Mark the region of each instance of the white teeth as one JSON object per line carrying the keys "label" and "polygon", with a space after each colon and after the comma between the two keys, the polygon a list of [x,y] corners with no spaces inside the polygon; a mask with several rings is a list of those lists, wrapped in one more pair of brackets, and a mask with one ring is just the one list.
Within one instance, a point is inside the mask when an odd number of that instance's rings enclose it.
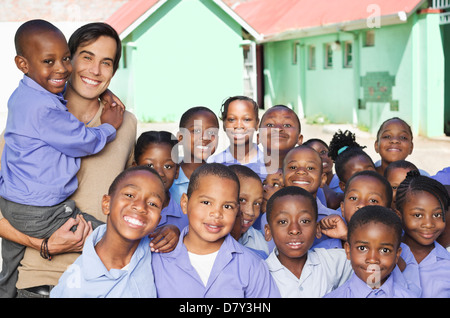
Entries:
{"label": "white teeth", "polygon": [[288,245],[293,246],[299,246],[303,244],[304,243],[298,242],[292,242],[288,243]]}
{"label": "white teeth", "polygon": [[127,216],[126,217],[125,215],[124,220],[127,222],[133,225],[142,226],[143,226],[143,222],[142,222],[137,219]]}
{"label": "white teeth", "polygon": [[294,184],[300,184],[304,185],[305,184],[309,184],[309,182],[303,181],[293,181]]}
{"label": "white teeth", "polygon": [[92,85],[97,85],[101,82],[97,81],[96,81],[83,77],[82,76],[82,80],[86,83]]}

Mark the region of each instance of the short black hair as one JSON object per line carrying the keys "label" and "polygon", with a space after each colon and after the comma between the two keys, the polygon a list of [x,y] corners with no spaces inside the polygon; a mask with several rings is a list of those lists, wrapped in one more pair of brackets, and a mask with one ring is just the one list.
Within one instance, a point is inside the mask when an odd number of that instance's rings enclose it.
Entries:
{"label": "short black hair", "polygon": [[302,196],[306,198],[310,201],[314,211],[314,214],[316,221],[318,217],[318,207],[316,198],[310,193],[306,190],[300,187],[294,186],[288,186],[283,188],[282,188],[273,194],[269,199],[267,203],[266,210],[266,216],[268,223],[271,217],[274,204],[277,199],[286,196]]}
{"label": "short black hair", "polygon": [[113,195],[117,189],[118,184],[126,177],[129,176],[127,175],[136,171],[146,171],[151,173],[157,176],[157,179],[160,180],[162,189],[165,195],[164,184],[161,178],[157,172],[157,171],[152,168],[145,165],[140,165],[142,166],[133,166],[124,170],[116,176],[116,177],[111,184],[108,191],[108,195]]}
{"label": "short black hair", "polygon": [[390,121],[398,120],[399,121],[406,125],[408,129],[408,133],[410,134],[412,141],[413,135],[412,130],[410,125],[404,120],[398,117],[391,117],[393,118],[386,119],[380,126],[377,132],[376,136],[377,136],[376,140],[378,141],[380,136],[380,134],[385,124],[386,124]]}
{"label": "short black hair", "polygon": [[261,179],[255,171],[254,171],[250,168],[246,166],[238,164],[233,164],[235,165],[229,165],[228,168],[230,168],[238,177],[239,178],[240,176],[244,178],[252,178],[261,181]]}
{"label": "short black hair", "polygon": [[348,224],[347,241],[350,245],[350,240],[355,230],[363,225],[370,223],[380,223],[385,225],[391,227],[395,234],[397,239],[398,245],[399,247],[401,240],[403,228],[402,227],[402,222],[400,218],[392,209],[385,207],[377,205],[368,205],[370,206],[365,206],[355,212],[351,218]]}
{"label": "short black hair", "polygon": [[203,106],[196,106],[190,108],[182,114],[182,115],[179,121],[179,128],[186,128],[187,123],[196,113],[201,112],[206,112],[211,113],[214,117],[217,123],[217,127],[219,127],[219,123],[218,119],[216,115],[212,110],[207,107]]}
{"label": "short black hair", "polygon": [[134,157],[136,164],[140,156],[146,151],[147,147],[151,144],[167,144],[172,147],[172,154],[177,157],[171,159],[176,163],[178,163],[178,146],[177,148],[178,141],[175,136],[171,133],[167,131],[146,131],[141,134],[138,138],[135,146],[134,153]]}
{"label": "short black hair", "polygon": [[16,55],[23,56],[25,53],[24,47],[28,41],[28,38],[30,35],[37,34],[44,32],[55,32],[61,34],[65,41],[65,37],[58,27],[47,21],[42,19],[34,19],[23,23],[17,30],[15,34],[14,41],[16,51]]}
{"label": "short black hair", "polygon": [[[322,159],[317,151],[309,145],[302,144],[296,146],[290,150],[289,150],[288,154],[289,154],[298,150],[307,149],[311,150],[316,153],[320,161],[319,170],[320,168],[320,173],[323,173],[323,170]],[[287,154],[285,158],[284,158],[282,170],[284,171],[284,167],[286,163],[285,161],[288,156]]]}
{"label": "short black hair", "polygon": [[260,128],[261,126],[261,125],[267,112],[271,110],[276,108],[280,108],[286,110],[287,110],[293,113],[297,123],[298,123],[299,133],[301,133],[301,123],[296,112],[294,110],[287,106],[282,104],[277,104],[267,109],[266,111],[263,115],[260,122]]}
{"label": "short black hair", "polygon": [[327,148],[328,149],[329,149],[329,145],[324,141],[322,139],[316,138],[312,138],[310,139],[306,140],[308,141],[303,142],[303,145],[307,145],[309,146],[313,143],[317,142],[321,144]]}
{"label": "short black hair", "polygon": [[231,169],[224,165],[219,163],[206,163],[195,169],[190,178],[188,187],[187,192],[187,197],[190,198],[193,192],[198,189],[202,177],[209,176],[216,176],[223,179],[228,179],[233,181],[236,183],[238,195],[239,196],[240,189],[240,185],[239,180],[237,176]]}
{"label": "short black hair", "polygon": [[386,168],[384,172],[384,177],[388,178],[389,175],[391,171],[397,168],[407,169],[411,170],[415,170],[419,171],[419,169],[414,164],[409,161],[405,160],[399,160],[397,161],[391,162]]}
{"label": "short black hair", "polygon": [[237,100],[249,102],[253,107],[253,110],[257,120],[259,120],[259,107],[256,101],[249,97],[240,95],[236,95],[238,96],[233,96],[226,99],[223,103],[221,107],[220,113],[221,113],[220,119],[223,120],[227,117],[228,111],[229,106],[232,102]]}
{"label": "short black hair", "polygon": [[366,176],[371,177],[378,180],[379,181],[384,185],[387,203],[386,207],[391,207],[392,202],[393,198],[393,193],[392,188],[390,184],[386,178],[377,172],[376,171],[368,170],[363,170],[365,171],[360,171],[354,174],[347,182],[344,191],[344,198],[346,194],[352,181],[360,176]]}
{"label": "short black hair", "polygon": [[102,36],[106,36],[111,38],[115,40],[116,44],[116,51],[113,63],[113,73],[118,69],[121,56],[122,52],[122,43],[120,38],[117,32],[113,27],[106,23],[100,22],[94,22],[83,25],[79,28],[73,33],[69,39],[68,44],[72,57],[79,47],[87,45],[95,41]]}

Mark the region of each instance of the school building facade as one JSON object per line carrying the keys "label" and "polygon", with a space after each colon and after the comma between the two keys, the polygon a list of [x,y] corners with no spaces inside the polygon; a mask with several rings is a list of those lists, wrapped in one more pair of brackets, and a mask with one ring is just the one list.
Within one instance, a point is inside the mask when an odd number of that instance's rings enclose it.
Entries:
{"label": "school building facade", "polygon": [[123,5],[106,21],[115,27],[121,35],[124,49],[121,65],[110,87],[142,121],[177,121],[183,112],[190,107],[200,105],[206,106],[218,113],[222,102],[229,96],[243,94],[254,98],[265,109],[276,104],[284,104],[294,108],[301,118],[321,117],[333,123],[351,123],[365,128],[374,133],[385,119],[395,116],[401,117],[411,124],[414,134],[432,137],[450,133],[450,81],[446,77],[450,72],[450,66],[446,58],[450,51],[450,30],[446,20],[446,10],[450,9],[450,0],[340,0],[336,1],[320,0],[134,0]]}

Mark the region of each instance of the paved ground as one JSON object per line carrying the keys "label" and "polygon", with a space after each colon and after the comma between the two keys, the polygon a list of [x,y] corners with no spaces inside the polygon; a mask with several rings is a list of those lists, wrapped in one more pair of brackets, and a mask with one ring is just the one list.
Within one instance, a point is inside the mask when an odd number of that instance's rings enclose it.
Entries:
{"label": "paved ground", "polygon": [[[427,138],[418,136],[413,138],[414,148],[413,152],[407,159],[415,164],[415,165],[433,175],[444,167],[450,166],[450,137],[445,136],[434,138]],[[374,162],[380,159],[379,155],[375,152],[374,147],[375,137],[369,133],[361,131],[351,125],[311,125],[302,120],[302,133],[304,137],[304,141],[311,138],[319,138],[329,143],[334,133],[339,129],[343,131],[347,129],[355,133],[356,139],[359,144],[367,146],[365,150],[372,158]],[[139,123],[138,128],[138,136],[142,132],[148,130],[166,130],[176,134],[178,130],[177,123]],[[222,129],[219,136],[219,145],[217,152],[226,148],[228,141]]]}

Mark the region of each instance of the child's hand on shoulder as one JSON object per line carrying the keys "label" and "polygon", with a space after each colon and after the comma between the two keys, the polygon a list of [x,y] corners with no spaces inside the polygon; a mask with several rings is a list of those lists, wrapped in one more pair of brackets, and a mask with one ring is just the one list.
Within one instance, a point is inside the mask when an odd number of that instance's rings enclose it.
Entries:
{"label": "child's hand on shoulder", "polygon": [[346,241],[347,237],[347,226],[341,216],[340,216],[336,214],[332,214],[330,215],[325,217],[319,221],[319,223],[322,234],[326,235],[332,238],[342,239],[340,240]]}
{"label": "child's hand on shoulder", "polygon": [[119,106],[112,106],[111,104],[107,103],[104,106],[101,116],[101,124],[106,123],[110,124],[117,130],[121,125],[123,120],[124,108]]}
{"label": "child's hand on shoulder", "polygon": [[151,240],[150,247],[152,252],[156,252],[167,253],[173,251],[178,243],[180,231],[176,226],[169,224],[160,227],[148,236]]}

